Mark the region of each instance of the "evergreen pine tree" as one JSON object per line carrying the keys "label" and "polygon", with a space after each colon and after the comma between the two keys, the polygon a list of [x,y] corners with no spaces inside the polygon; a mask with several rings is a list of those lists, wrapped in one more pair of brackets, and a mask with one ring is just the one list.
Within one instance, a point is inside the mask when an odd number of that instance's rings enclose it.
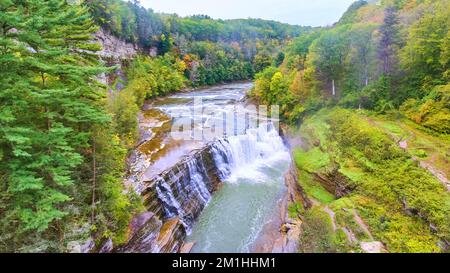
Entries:
{"label": "evergreen pine tree", "polygon": [[103,97],[95,77],[105,69],[99,66],[95,52],[100,47],[92,42],[92,33],[97,30],[84,6],[77,4],[69,4],[63,0],[38,0],[16,1],[7,0],[0,3],[0,132],[0,181],[2,206],[0,209],[2,234],[0,238],[0,249],[16,250],[24,236],[32,240],[30,234],[44,235],[51,226],[54,232],[47,232],[61,238],[63,231],[62,220],[68,213],[67,201],[74,199],[75,186],[79,181],[83,160],[88,154],[92,143],[90,131],[93,125],[103,123],[109,119],[103,108]]}

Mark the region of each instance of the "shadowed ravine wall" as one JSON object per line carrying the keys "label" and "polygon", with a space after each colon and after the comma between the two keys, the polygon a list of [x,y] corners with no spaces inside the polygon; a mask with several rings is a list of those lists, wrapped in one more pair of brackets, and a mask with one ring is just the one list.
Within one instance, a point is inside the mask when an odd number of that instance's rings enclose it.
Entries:
{"label": "shadowed ravine wall", "polygon": [[157,177],[150,181],[143,181],[144,187],[142,194],[144,200],[144,204],[148,212],[136,217],[131,224],[131,229],[132,235],[130,240],[126,245],[119,248],[115,251],[122,252],[179,252],[182,246],[187,233],[211,197],[211,194],[217,190],[221,182],[219,174],[212,153],[211,144],[202,149],[194,151],[177,164]]}

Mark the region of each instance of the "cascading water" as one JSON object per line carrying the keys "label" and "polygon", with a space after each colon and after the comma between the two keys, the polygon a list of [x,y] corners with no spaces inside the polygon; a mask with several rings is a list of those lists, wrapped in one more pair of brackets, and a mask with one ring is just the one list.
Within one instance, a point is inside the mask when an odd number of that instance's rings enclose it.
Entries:
{"label": "cascading water", "polygon": [[224,184],[220,191],[216,193],[211,202],[202,213],[199,220],[194,226],[188,241],[196,242],[193,252],[250,252],[253,245],[262,231],[264,225],[269,222],[276,213],[275,209],[284,192],[284,174],[287,170],[290,162],[290,155],[280,136],[273,126],[269,124],[254,128],[248,129],[245,134],[229,137],[215,141],[211,146],[211,152],[213,156],[217,171]]}
{"label": "cascading water", "polygon": [[249,167],[265,164],[280,157],[290,158],[288,152],[279,134],[275,129],[271,123],[262,125],[257,128],[253,128],[247,129],[245,134],[234,136],[219,140],[212,144],[212,151],[215,163],[222,179],[230,181],[235,181],[237,177],[247,174],[252,176]]}
{"label": "cascading water", "polygon": [[200,209],[193,209],[194,213],[203,209],[211,199],[211,193],[207,186],[207,183],[209,179],[207,171],[204,165],[203,159],[200,154],[198,157],[193,156],[181,164],[177,165],[176,168],[170,170],[164,175],[165,179],[159,175],[156,179],[156,188],[157,196],[161,203],[164,209],[165,217],[168,218],[179,217],[181,222],[185,228],[186,231],[189,235],[195,216],[191,214],[193,213],[183,208],[190,206],[186,203],[193,202]]}
{"label": "cascading water", "polygon": [[[170,150],[153,164],[160,166],[172,165],[169,169],[147,183],[150,187],[155,186],[154,192],[159,200],[160,207],[152,201],[152,194],[148,192],[150,208],[163,214],[165,220],[178,217],[188,235],[187,242],[196,242],[192,252],[250,252],[253,245],[262,232],[263,226],[277,216],[277,206],[285,193],[284,176],[292,159],[279,134],[270,121],[256,128],[248,128],[239,134],[216,139],[202,148],[198,143],[186,142],[175,143],[166,147],[178,147],[177,150]],[[199,91],[189,94],[178,94],[169,99],[167,104],[160,103],[158,108],[173,118],[174,122],[193,110],[189,98],[200,96],[205,99],[204,104],[214,108],[212,112],[223,113],[231,109],[245,97],[245,92],[252,86],[248,84],[238,84]],[[190,149],[192,144],[195,153],[188,153],[181,157],[179,155]],[[213,121],[208,116],[204,116],[200,121]],[[212,196],[221,181],[223,182],[219,190]]]}
{"label": "cascading water", "polygon": [[224,180],[229,177],[230,173],[231,175],[231,170],[230,159],[232,159],[232,152],[230,148],[230,145],[227,139],[220,139],[211,145],[211,149],[213,156],[219,175],[222,180]]}
{"label": "cascading water", "polygon": [[203,204],[207,204],[210,200],[211,198],[211,194],[207,188],[205,183],[204,181],[208,179],[208,177],[205,168],[203,164],[202,158],[201,157],[199,161],[195,160],[189,161],[187,164],[189,172],[189,174],[190,182],[196,193],[200,198],[202,200]]}
{"label": "cascading water", "polygon": [[158,197],[161,201],[163,203],[163,207],[165,211],[166,216],[170,218],[171,217],[179,216],[184,214],[179,202],[177,201],[169,184],[163,179],[159,177],[157,179],[156,191],[157,190]]}

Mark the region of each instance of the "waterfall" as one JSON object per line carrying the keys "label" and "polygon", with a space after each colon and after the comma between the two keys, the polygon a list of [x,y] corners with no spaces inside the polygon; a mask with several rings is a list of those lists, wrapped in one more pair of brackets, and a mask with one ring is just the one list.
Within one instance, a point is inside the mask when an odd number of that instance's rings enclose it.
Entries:
{"label": "waterfall", "polygon": [[[287,158],[289,155],[277,130],[270,124],[255,128],[247,129],[245,134],[225,137],[217,140],[207,146],[208,153],[218,177],[223,183],[225,181],[233,183],[236,177],[247,177],[251,178],[254,173],[258,172],[258,168],[264,166],[274,160],[280,159],[280,157]],[[188,234],[195,219],[211,199],[211,195],[212,191],[210,174],[205,166],[205,160],[201,152],[198,152],[157,178],[156,185],[157,196],[161,202],[164,209],[165,217],[170,218],[179,217]]]}
{"label": "waterfall", "polygon": [[217,141],[211,145],[211,149],[218,172],[222,180],[233,181],[233,176],[237,174],[247,173],[250,177],[257,164],[263,164],[282,157],[290,157],[278,132],[274,128],[272,124],[266,124],[256,128],[247,129],[245,134],[232,136]]}
{"label": "waterfall", "polygon": [[270,123],[265,123],[256,128],[249,128],[243,134],[229,135],[224,138],[220,138],[210,145],[209,151],[214,162],[216,172],[223,183],[220,194],[209,205],[197,220],[197,222],[187,240],[189,242],[196,242],[192,253],[247,253],[253,251],[259,240],[265,236],[265,228],[279,221],[280,211],[286,192],[284,181],[284,176],[288,169],[291,161],[289,150],[285,146],[277,129]]}
{"label": "waterfall", "polygon": [[230,162],[231,157],[232,159],[232,151],[231,151],[229,142],[225,139],[220,139],[211,145],[211,150],[215,163],[219,176],[221,180],[225,180],[231,173]]}
{"label": "waterfall", "polygon": [[166,181],[160,177],[158,177],[157,180],[156,190],[157,190],[158,197],[161,201],[167,217],[174,217],[178,215],[182,215],[184,214],[180,204],[176,199],[170,186]]}
{"label": "waterfall", "polygon": [[[194,239],[201,250],[212,248],[222,251],[230,251],[247,252],[249,246],[255,239],[267,221],[267,217],[276,205],[283,190],[283,176],[290,161],[290,155],[279,134],[272,124],[264,124],[257,128],[249,128],[257,123],[268,122],[268,119],[260,119],[256,112],[250,110],[245,116],[245,124],[237,123],[237,118],[241,116],[234,106],[240,104],[251,84],[239,84],[230,88],[221,87],[217,90],[196,91],[195,96],[205,98],[204,106],[213,107],[214,116],[202,115],[202,119],[194,120],[195,128],[211,129],[222,120],[227,130],[216,139],[209,143],[198,140],[192,143],[187,140],[170,139],[170,134],[161,143],[167,144],[165,152],[154,158],[148,158],[146,154],[136,153],[130,182],[143,197],[145,208],[154,214],[154,223],[147,224],[135,235],[130,247],[139,251],[164,252],[178,251],[186,235],[199,239]],[[166,102],[155,104],[155,109],[159,109],[172,118],[173,124],[191,114],[194,109],[192,93],[179,93]],[[225,112],[235,114],[234,119],[226,119]],[[212,195],[219,187],[221,192],[211,201]],[[141,129],[148,130],[146,122]],[[217,119],[213,120],[216,113]]]}
{"label": "waterfall", "polygon": [[208,203],[211,198],[211,193],[208,188],[209,178],[201,153],[188,158],[176,166],[156,178],[156,190],[157,196],[161,203],[164,210],[165,218],[179,217],[181,222],[185,228],[188,234],[189,233],[195,217]]}
{"label": "waterfall", "polygon": [[203,203],[203,204],[207,204],[210,200],[211,198],[211,194],[207,188],[205,183],[205,179],[209,179],[208,178],[205,167],[204,166],[202,158],[200,157],[201,160],[192,160],[187,163],[188,168],[189,172],[190,183],[192,186],[195,192],[200,198]]}

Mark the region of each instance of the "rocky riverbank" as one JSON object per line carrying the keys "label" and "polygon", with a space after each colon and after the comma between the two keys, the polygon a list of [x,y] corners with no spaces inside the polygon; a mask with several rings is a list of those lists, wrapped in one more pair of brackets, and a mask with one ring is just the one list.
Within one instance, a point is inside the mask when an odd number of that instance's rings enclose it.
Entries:
{"label": "rocky riverbank", "polygon": [[288,172],[286,173],[285,178],[286,190],[283,197],[279,202],[276,208],[276,212],[271,220],[265,226],[253,248],[253,252],[260,253],[294,253],[298,252],[298,242],[300,235],[302,222],[300,218],[289,214],[289,207],[299,202],[305,206],[310,206],[310,202],[299,187],[297,179],[297,171],[295,165],[291,164]]}

